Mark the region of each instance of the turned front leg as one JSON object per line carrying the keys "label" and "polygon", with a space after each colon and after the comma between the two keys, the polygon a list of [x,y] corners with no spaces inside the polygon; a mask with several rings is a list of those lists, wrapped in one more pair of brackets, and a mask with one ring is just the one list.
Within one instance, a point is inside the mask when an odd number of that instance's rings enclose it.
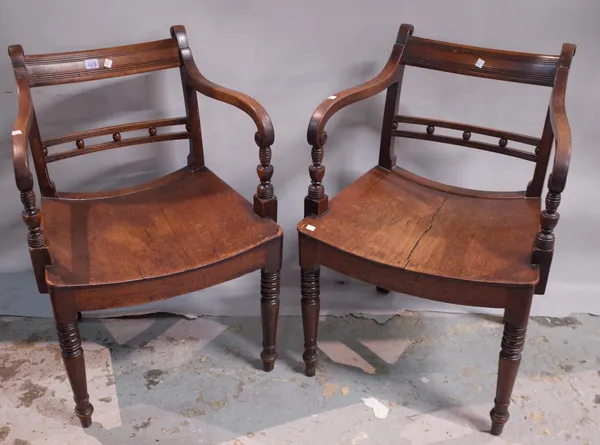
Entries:
{"label": "turned front leg", "polygon": [[75,413],[80,420],[81,424],[84,428],[91,426],[92,420],[93,407],[89,400],[87,385],[84,355],[81,345],[81,337],[78,329],[77,318],[72,319],[74,320],[57,322],[57,328],[60,346],[65,367],[74,396],[75,405]]}
{"label": "turned front leg", "polygon": [[84,428],[91,426],[92,422],[92,414],[94,409],[92,405],[89,401],[89,394],[88,396],[84,353],[81,344],[81,338],[78,327],[78,313],[71,303],[69,298],[62,298],[51,295],[61,353],[71,387],[73,392],[75,404],[75,413],[80,420],[81,424]]}
{"label": "turned front leg", "polygon": [[521,355],[524,345],[525,337],[527,326],[516,326],[506,323],[505,325],[499,362],[497,388],[495,401],[495,405],[490,414],[492,425],[491,433],[494,435],[500,435],[510,416],[508,409],[517,374],[521,360]]}
{"label": "turned front leg", "polygon": [[301,290],[302,298],[301,302],[304,333],[304,349],[303,360],[305,364],[305,374],[308,376],[314,376],[316,372],[316,368],[318,360],[317,343],[320,303],[320,271],[318,267],[314,269],[301,268]]}
{"label": "turned front leg", "polygon": [[492,422],[491,434],[498,435],[502,433],[504,426],[508,421],[510,416],[508,408],[521,361],[521,357],[524,346],[530,307],[531,303],[531,296],[523,298],[520,302],[520,307],[510,307],[506,309],[504,319],[504,329],[499,358],[498,375],[496,395],[494,408],[491,410],[490,415]]}
{"label": "turned front leg", "polygon": [[280,302],[279,296],[280,284],[280,272],[271,273],[263,269],[261,272],[261,309],[263,340],[263,349],[261,353],[261,357],[263,365],[263,370],[267,372],[272,371],[277,357],[276,346],[276,340]]}

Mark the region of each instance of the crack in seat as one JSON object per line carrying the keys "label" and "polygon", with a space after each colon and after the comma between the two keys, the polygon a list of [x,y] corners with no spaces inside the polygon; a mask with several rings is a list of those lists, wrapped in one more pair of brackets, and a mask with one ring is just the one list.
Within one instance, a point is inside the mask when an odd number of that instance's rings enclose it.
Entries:
{"label": "crack in seat", "polygon": [[[446,186],[444,191],[412,181],[413,175],[399,168],[389,171],[376,166],[330,200],[328,211],[319,217],[308,216],[297,225],[301,234],[355,256],[386,266],[415,273],[455,280],[480,282],[497,285],[530,287],[536,284],[539,278],[538,268],[531,265],[531,247],[539,230],[540,200],[526,198],[523,193],[488,193],[488,198],[464,195],[470,191]],[[482,267],[471,267],[475,263]],[[311,231],[307,226],[316,228]]]}

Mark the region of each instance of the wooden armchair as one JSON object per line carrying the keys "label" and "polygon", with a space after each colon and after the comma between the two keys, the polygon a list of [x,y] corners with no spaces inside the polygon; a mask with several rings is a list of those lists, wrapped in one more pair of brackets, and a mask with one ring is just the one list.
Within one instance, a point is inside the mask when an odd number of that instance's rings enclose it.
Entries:
{"label": "wooden armchair", "polygon": [[[119,47],[46,55],[25,55],[21,46],[8,47],[17,83],[18,113],[12,134],[15,177],[24,207],[23,218],[28,228],[28,243],[39,292],[50,294],[63,358],[74,396],[76,413],[83,427],[91,426],[93,408],[89,401],[83,352],[77,324],[78,312],[135,305],[164,299],[209,287],[261,269],[261,307],[263,322],[263,349],[261,356],[265,372],[272,370],[276,357],[275,344],[279,304],[279,284],[283,230],[276,224],[277,203],[272,184],[271,146],[274,140],[273,126],[264,108],[252,98],[212,83],[203,76],[195,65],[183,26],[173,26],[170,39]],[[177,67],[181,74],[186,116],[120,125],[85,131],[49,140],[41,140],[31,96],[31,88],[130,75]],[[138,144],[188,139],[190,149],[186,167],[164,177],[135,187],[91,193],[65,193],[57,191],[48,174],[47,163],[81,155]],[[242,109],[258,126],[254,139],[259,149],[258,175],[260,179],[253,206],[205,166],[196,92]],[[37,208],[33,179],[28,166],[27,142],[31,149],[41,195],[41,210]],[[125,138],[124,132],[147,129],[149,136]],[[74,148],[54,153],[53,146],[74,142]],[[162,132],[163,127],[185,127],[175,132]],[[103,136],[106,140],[89,144],[89,139]]]}
{"label": "wooden armchair", "polygon": [[[314,375],[317,362],[317,342],[319,307],[319,266],[323,265],[377,286],[379,291],[392,290],[434,300],[465,305],[505,309],[495,405],[491,412],[492,434],[499,435],[509,417],[508,407],[522,353],[532,297],[545,292],[555,241],[553,231],[559,219],[557,210],[566,181],[571,149],[570,130],[565,111],[565,92],[570,65],[576,45],[564,44],[560,55],[556,56],[500,51],[459,45],[414,37],[412,25],[402,25],[388,62],[379,75],[363,84],[330,96],[314,112],[308,127],[308,141],[312,148],[311,182],[305,202],[305,218],[298,224],[300,252],[302,304],[305,338],[304,362],[306,375]],[[541,138],[440,120],[396,115],[405,65],[472,76],[551,87],[550,101]],[[486,192],[453,187],[423,178],[396,166],[393,142],[397,136],[459,145],[518,158],[535,163],[533,177],[524,192]],[[387,89],[378,165],[359,178],[329,202],[322,183],[326,167],[322,165],[327,135],[324,127],[334,113],[351,104],[375,95]],[[554,164],[549,178],[544,210],[540,212],[542,191],[554,139],[555,143]],[[435,135],[436,127],[460,131],[460,137]],[[497,137],[498,145],[481,142],[471,136],[477,134]],[[510,148],[508,140],[536,147],[530,151]],[[398,124],[421,125],[423,132],[398,129]]]}

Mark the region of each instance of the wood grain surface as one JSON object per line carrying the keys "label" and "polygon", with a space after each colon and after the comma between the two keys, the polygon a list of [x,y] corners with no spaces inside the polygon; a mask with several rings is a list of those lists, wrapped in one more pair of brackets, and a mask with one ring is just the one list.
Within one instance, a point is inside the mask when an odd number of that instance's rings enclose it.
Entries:
{"label": "wood grain surface", "polygon": [[[449,193],[422,186],[377,166],[357,180],[330,201],[329,211],[319,218],[307,217],[298,226],[301,233],[351,254],[388,266],[423,274],[465,281],[474,281],[511,285],[532,286],[538,281],[538,271],[531,266],[531,248],[539,227],[539,200],[516,197],[512,199],[477,198]],[[314,226],[314,230],[307,229],[307,225]]]}
{"label": "wood grain surface", "polygon": [[49,241],[52,263],[47,272],[47,281],[51,287],[99,285],[156,278],[201,268],[234,256],[281,235],[281,229],[271,220],[261,218],[254,214],[249,203],[211,171],[205,169],[156,188],[113,198],[85,200],[43,199],[42,206],[47,236]]}

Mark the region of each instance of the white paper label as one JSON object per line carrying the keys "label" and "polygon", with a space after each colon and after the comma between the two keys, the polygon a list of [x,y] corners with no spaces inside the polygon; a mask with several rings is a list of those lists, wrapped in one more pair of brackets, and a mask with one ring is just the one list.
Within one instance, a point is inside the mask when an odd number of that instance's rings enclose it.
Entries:
{"label": "white paper label", "polygon": [[107,59],[104,60],[104,67],[109,68],[113,67],[112,66],[113,61],[112,60],[107,58]]}
{"label": "white paper label", "polygon": [[21,135],[22,133],[22,131],[20,130],[14,130],[16,131],[12,131],[12,135],[14,136],[15,135]]}
{"label": "white paper label", "polygon": [[308,224],[306,227],[306,229],[310,231],[314,231],[316,228],[315,226]]}
{"label": "white paper label", "polygon": [[85,66],[87,70],[92,69],[98,69],[100,65],[98,59],[86,59],[85,62]]}
{"label": "white paper label", "polygon": [[485,61],[479,58],[478,59],[475,64],[476,67],[481,68],[484,66]]}
{"label": "white paper label", "polygon": [[327,98],[332,100],[337,98],[336,97],[335,95],[334,95],[330,96]]}

